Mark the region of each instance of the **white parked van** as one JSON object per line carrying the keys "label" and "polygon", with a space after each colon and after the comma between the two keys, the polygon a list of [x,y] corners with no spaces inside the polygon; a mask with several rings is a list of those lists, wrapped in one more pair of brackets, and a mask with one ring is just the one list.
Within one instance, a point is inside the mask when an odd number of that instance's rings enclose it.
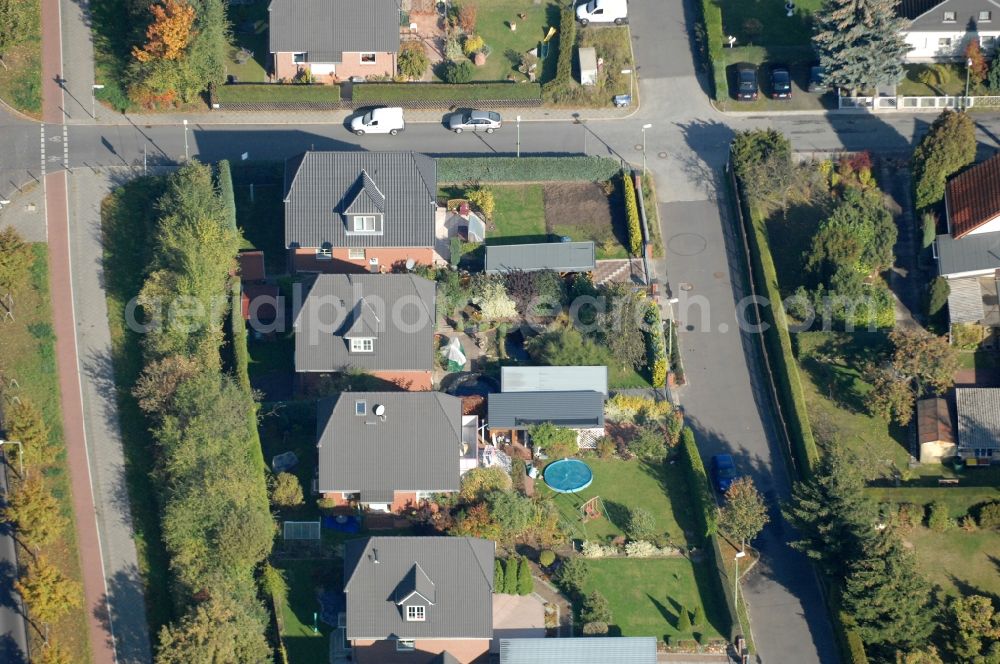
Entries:
{"label": "white parked van", "polygon": [[399,107],[384,107],[374,109],[360,116],[356,117],[351,121],[350,128],[357,135],[387,133],[394,136],[405,129],[405,125],[403,117],[403,109]]}
{"label": "white parked van", "polygon": [[576,16],[581,25],[586,25],[591,22],[598,23],[613,23],[617,25],[628,23],[627,10],[627,0],[589,0],[576,8]]}

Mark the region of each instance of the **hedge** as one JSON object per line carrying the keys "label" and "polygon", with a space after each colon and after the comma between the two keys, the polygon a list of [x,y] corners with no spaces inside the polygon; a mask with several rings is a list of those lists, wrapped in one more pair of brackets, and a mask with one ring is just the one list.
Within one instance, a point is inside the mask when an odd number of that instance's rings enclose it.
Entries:
{"label": "hedge", "polygon": [[473,157],[469,158],[450,157],[437,159],[438,183],[459,183],[474,180],[485,182],[534,182],[557,181],[606,181],[615,177],[622,170],[620,161],[604,157]]}
{"label": "hedge", "polygon": [[558,47],[558,55],[555,78],[546,85],[547,88],[556,88],[562,85],[573,82],[573,69],[574,49],[576,42],[576,18],[572,7],[564,7],[560,13],[560,22],[557,33]]}
{"label": "hedge", "polygon": [[640,220],[636,195],[633,179],[627,171],[622,171],[623,190],[627,219],[627,226],[629,246],[630,253],[634,256],[641,256],[643,243]]}
{"label": "hedge", "polygon": [[659,306],[654,302],[648,302],[645,318],[645,322],[651,329],[646,333],[648,360],[651,370],[652,384],[654,388],[661,388],[666,386],[668,366],[668,359],[666,353],[666,345],[663,337]]}
{"label": "hedge", "polygon": [[793,350],[775,268],[764,223],[758,210],[752,206],[749,216],[743,213],[743,200],[736,182],[735,174],[730,177],[735,202],[749,243],[753,280],[756,286],[756,295],[766,298],[772,305],[758,307],[762,319],[758,323],[767,327],[763,334],[769,363],[777,385],[780,408],[788,425],[792,449],[802,480],[810,477],[813,469],[819,458],[819,454],[808,417],[803,390]]}
{"label": "hedge", "polygon": [[273,84],[230,84],[217,86],[215,90],[215,100],[221,103],[250,102],[340,102],[340,85]]}
{"label": "hedge", "polygon": [[705,42],[704,54],[707,59],[707,65],[711,71],[714,84],[714,98],[718,101],[724,100],[728,94],[728,85],[723,47],[723,34],[722,11],[716,0],[700,0],[701,11],[704,28],[703,38]]}
{"label": "hedge", "polygon": [[541,84],[528,82],[522,83],[493,82],[484,83],[449,84],[445,83],[374,83],[354,84],[352,98],[354,105],[378,103],[407,102],[417,101],[426,102],[458,103],[466,101],[495,100],[541,100]]}
{"label": "hedge", "polygon": [[220,197],[226,209],[226,214],[233,228],[237,228],[236,209],[234,190],[229,161],[224,159],[217,163],[217,185]]}
{"label": "hedge", "polygon": [[697,447],[693,430],[689,427],[685,427],[681,434],[682,458],[685,465],[685,474],[689,487],[690,495],[695,497],[698,508],[697,515],[702,536],[712,536],[716,531],[716,504],[712,491],[708,476]]}

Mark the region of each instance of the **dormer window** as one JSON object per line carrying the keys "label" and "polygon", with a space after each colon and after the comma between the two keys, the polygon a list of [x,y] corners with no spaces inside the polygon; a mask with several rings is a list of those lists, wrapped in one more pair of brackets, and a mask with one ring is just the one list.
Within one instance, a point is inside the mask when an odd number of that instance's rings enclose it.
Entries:
{"label": "dormer window", "polygon": [[378,231],[377,224],[377,217],[374,215],[357,215],[353,217],[353,232],[358,233],[374,233]]}
{"label": "dormer window", "polygon": [[362,353],[369,353],[373,352],[374,340],[373,338],[352,338],[350,341],[350,348],[351,352]]}
{"label": "dormer window", "polygon": [[316,258],[322,260],[328,260],[332,259],[332,244],[327,242],[322,244],[322,246],[318,248],[316,254]]}
{"label": "dormer window", "polygon": [[406,621],[425,621],[425,607],[421,605],[411,605],[406,607]]}
{"label": "dormer window", "polygon": [[948,23],[954,23],[957,19],[957,15],[955,11],[947,11],[943,12],[943,22]]}

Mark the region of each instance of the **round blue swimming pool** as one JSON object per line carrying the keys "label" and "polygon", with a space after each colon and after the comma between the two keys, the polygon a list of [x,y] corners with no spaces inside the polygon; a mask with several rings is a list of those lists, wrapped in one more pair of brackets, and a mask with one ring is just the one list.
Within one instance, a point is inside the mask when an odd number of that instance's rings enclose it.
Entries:
{"label": "round blue swimming pool", "polygon": [[582,461],[575,459],[563,459],[549,464],[545,469],[543,476],[546,483],[552,490],[561,493],[573,493],[583,490],[593,482],[593,474],[590,468]]}

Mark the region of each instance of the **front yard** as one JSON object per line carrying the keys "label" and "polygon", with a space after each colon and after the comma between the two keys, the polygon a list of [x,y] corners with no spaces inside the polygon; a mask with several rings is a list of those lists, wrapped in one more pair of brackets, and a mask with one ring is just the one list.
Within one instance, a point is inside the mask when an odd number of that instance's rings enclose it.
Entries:
{"label": "front yard", "polygon": [[[558,6],[554,3],[544,3],[533,0],[494,0],[486,3],[476,3],[477,11],[476,33],[481,36],[492,51],[485,64],[477,68],[473,81],[502,81],[512,75],[521,80],[527,78],[517,70],[522,54],[538,47],[549,26],[558,24]],[[539,79],[544,81],[546,68],[544,62],[539,62],[537,74]],[[516,32],[510,29],[511,23],[516,24]]]}
{"label": "front yard", "polygon": [[226,69],[227,74],[244,83],[267,81],[268,60],[270,56],[268,45],[268,1],[257,1],[246,4],[227,3],[227,13],[232,31],[232,44],[227,55]]}

